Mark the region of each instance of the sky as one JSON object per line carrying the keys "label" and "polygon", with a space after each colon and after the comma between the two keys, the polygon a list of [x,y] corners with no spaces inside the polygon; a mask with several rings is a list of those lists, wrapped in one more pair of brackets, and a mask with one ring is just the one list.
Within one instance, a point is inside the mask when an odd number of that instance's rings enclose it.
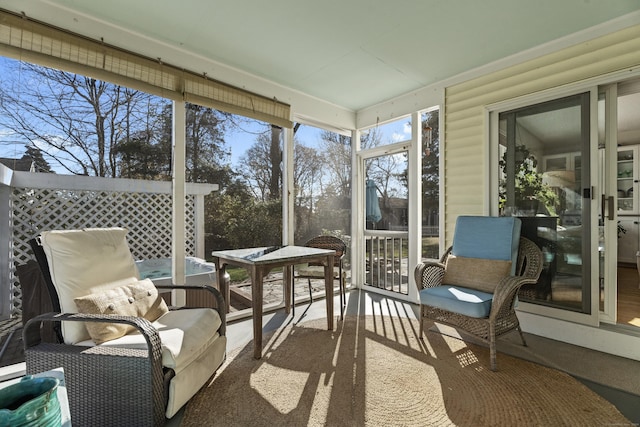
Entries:
{"label": "sky", "polygon": [[[256,134],[265,128],[262,125],[254,123],[241,126],[246,132],[239,130],[235,130],[227,133],[225,138],[229,145],[232,152],[232,164],[238,164],[239,159],[251,146],[255,142]],[[404,118],[397,121],[379,126],[382,137],[383,143],[392,143],[409,140],[411,137],[411,125],[408,118]],[[322,129],[307,125],[301,125],[296,134],[296,140],[307,146],[318,147],[321,141],[321,135]]]}

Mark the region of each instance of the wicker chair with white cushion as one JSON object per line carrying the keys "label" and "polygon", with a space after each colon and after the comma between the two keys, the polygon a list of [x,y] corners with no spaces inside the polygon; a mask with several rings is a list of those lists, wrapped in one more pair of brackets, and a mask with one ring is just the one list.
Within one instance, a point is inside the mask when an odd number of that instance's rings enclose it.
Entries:
{"label": "wicker chair with white cushion", "polygon": [[418,287],[421,307],[420,322],[420,337],[423,337],[423,323],[427,319],[453,326],[489,344],[490,350],[490,366],[492,370],[497,370],[496,353],[496,338],[512,330],[518,330],[522,343],[526,346],[515,310],[518,289],[523,285],[537,283],[544,260],[540,249],[528,239],[520,237],[521,221],[514,217],[488,217],[462,216],[457,219],[452,248],[448,249],[439,262],[424,262],[417,265],[415,271],[415,280]]}
{"label": "wicker chair with white cushion", "polygon": [[[162,425],[178,411],[209,379],[226,358],[226,332],[225,302],[218,290],[210,286],[196,286],[213,293],[217,307],[169,310],[152,281],[139,279],[137,269],[126,239],[127,230],[122,228],[95,228],[93,229],[42,232],[31,244],[48,285],[55,313],[44,314],[30,320],[24,329],[25,361],[28,375],[63,366],[68,393],[71,415],[74,425]],[[58,323],[58,343],[41,342],[40,326],[45,320]],[[190,289],[194,287],[170,286],[166,289]]]}

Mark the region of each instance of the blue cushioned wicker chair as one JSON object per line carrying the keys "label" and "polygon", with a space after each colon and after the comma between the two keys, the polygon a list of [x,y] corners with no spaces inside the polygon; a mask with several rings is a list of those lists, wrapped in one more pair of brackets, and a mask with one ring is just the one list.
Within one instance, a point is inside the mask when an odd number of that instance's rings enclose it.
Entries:
{"label": "blue cushioned wicker chair", "polygon": [[496,217],[462,216],[457,219],[453,243],[438,262],[423,262],[415,268],[415,277],[419,292],[421,308],[420,321],[420,337],[422,338],[425,318],[453,326],[480,339],[489,344],[491,369],[496,371],[496,337],[517,329],[523,342],[527,346],[515,312],[517,291],[523,284],[536,284],[542,269],[543,259],[541,250],[529,240],[520,236],[521,221],[514,217]]}

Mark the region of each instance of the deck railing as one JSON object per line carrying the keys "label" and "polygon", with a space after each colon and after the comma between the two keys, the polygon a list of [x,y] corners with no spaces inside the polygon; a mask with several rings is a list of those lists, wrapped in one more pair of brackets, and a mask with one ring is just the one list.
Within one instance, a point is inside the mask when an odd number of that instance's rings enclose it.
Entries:
{"label": "deck railing", "polygon": [[365,230],[366,251],[365,260],[366,264],[365,271],[365,283],[370,286],[406,295],[408,294],[408,232],[404,231],[372,230]]}

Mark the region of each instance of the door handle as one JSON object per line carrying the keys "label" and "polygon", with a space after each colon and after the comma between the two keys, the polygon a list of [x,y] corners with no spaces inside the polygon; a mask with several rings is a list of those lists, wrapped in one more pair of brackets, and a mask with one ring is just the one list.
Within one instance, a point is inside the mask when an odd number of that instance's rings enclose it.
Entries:
{"label": "door handle", "polygon": [[605,215],[605,209],[606,201],[606,197],[603,193],[601,196],[601,212],[600,219],[601,217],[604,221]]}
{"label": "door handle", "polygon": [[610,220],[614,220],[614,205],[615,207],[614,201],[614,197],[612,196],[610,196],[606,199],[608,199],[608,219]]}

